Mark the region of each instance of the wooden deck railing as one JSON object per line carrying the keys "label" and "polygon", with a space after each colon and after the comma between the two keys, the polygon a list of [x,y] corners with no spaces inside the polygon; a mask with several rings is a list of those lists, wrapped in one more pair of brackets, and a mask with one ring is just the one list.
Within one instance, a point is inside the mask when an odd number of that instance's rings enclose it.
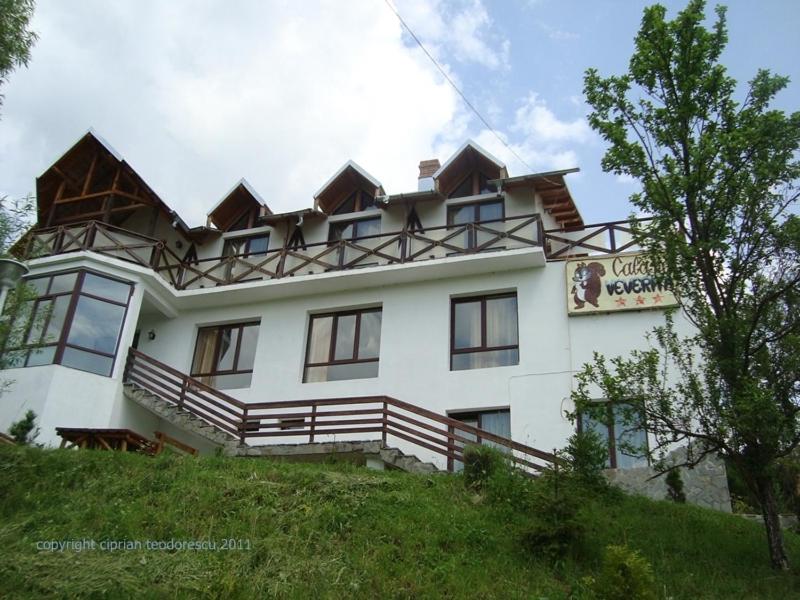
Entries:
{"label": "wooden deck railing", "polygon": [[23,258],[32,258],[88,250],[151,268],[177,289],[193,289],[247,282],[413,262],[522,248],[543,247],[548,261],[562,260],[576,256],[605,255],[638,249],[633,239],[633,224],[645,225],[650,219],[637,219],[596,224],[573,230],[543,229],[540,214],[531,214],[491,221],[406,230],[348,239],[307,244],[297,248],[287,247],[250,255],[218,256],[185,262],[163,241],[97,221],[37,230],[28,235]]}
{"label": "wooden deck railing", "polygon": [[37,230],[29,235],[25,248],[25,259],[88,250],[151,268],[177,289],[194,289],[252,281],[347,270],[371,266],[398,264],[511,249],[541,247],[543,238],[540,215],[532,214],[498,220],[393,232],[348,239],[307,244],[297,248],[287,247],[250,255],[219,256],[184,262],[163,241],[97,221]]}
{"label": "wooden deck railing", "polygon": [[326,436],[349,435],[368,435],[371,439],[379,435],[385,446],[389,437],[398,438],[446,458],[451,469],[454,462],[463,461],[463,448],[468,444],[487,442],[509,454],[517,466],[528,471],[540,471],[552,465],[557,459],[553,454],[539,450],[409,403],[387,396],[375,396],[250,403],[240,401],[148,356],[132,347],[127,358],[125,380],[146,390],[166,401],[239,439],[241,444],[256,439],[300,438],[302,443],[319,441]]}
{"label": "wooden deck railing", "polygon": [[581,228],[564,230],[560,229],[544,230],[543,235],[545,252],[548,260],[563,260],[577,256],[606,255],[639,249],[634,240],[633,231],[634,226],[644,226],[653,219],[645,218],[625,220],[588,225]]}

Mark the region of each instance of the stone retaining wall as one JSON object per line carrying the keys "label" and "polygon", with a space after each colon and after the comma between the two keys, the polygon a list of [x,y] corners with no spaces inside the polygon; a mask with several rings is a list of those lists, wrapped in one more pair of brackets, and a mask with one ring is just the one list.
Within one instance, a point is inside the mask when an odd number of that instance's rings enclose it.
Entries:
{"label": "stone retaining wall", "polygon": [[[698,465],[691,469],[681,467],[679,471],[684,485],[684,491],[688,503],[728,513],[732,512],[730,495],[728,487],[726,469],[723,461],[715,455],[708,455]],[[667,499],[666,473],[658,476],[657,471],[651,467],[641,467],[628,469],[609,469],[604,472],[610,483],[630,493],[661,500]],[[666,464],[675,464],[684,461],[686,448],[680,448],[667,455]]]}

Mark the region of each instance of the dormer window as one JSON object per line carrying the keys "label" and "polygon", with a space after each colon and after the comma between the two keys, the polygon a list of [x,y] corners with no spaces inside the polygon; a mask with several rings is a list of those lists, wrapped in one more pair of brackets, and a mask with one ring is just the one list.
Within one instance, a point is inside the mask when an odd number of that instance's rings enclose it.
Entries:
{"label": "dormer window", "polygon": [[351,193],[333,212],[334,215],[344,214],[364,211],[375,206],[375,198],[370,194],[367,191],[359,189]]}
{"label": "dormer window", "polygon": [[208,225],[216,227],[221,232],[241,231],[258,227],[260,218],[272,214],[272,212],[263,200],[246,180],[241,179],[208,214]]}
{"label": "dormer window", "polygon": [[489,184],[490,177],[479,171],[473,171],[464,178],[448,196],[450,198],[457,198],[489,193],[495,192],[494,186]]}
{"label": "dormer window", "polygon": [[314,196],[315,204],[315,209],[329,215],[338,215],[362,212],[375,207],[375,199],[385,194],[383,187],[378,181],[353,161],[347,161],[322,187]]}

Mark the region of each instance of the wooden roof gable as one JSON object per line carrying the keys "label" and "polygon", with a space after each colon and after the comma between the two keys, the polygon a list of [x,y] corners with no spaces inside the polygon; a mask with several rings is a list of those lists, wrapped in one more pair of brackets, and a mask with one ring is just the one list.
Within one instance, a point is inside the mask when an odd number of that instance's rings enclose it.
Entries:
{"label": "wooden roof gable", "polygon": [[468,141],[446,161],[433,175],[436,189],[446,197],[466,176],[477,168],[491,180],[508,177],[507,169],[504,164],[472,140]]}
{"label": "wooden roof gable", "polygon": [[368,192],[374,197],[385,195],[382,184],[365,170],[353,161],[348,161],[322,186],[314,196],[314,208],[330,215],[342,201],[356,189],[363,189]]}
{"label": "wooden roof gable", "polygon": [[36,180],[38,222],[40,227],[94,219],[115,223],[121,222],[139,208],[155,207],[174,221],[186,233],[188,228],[173,210],[168,207],[130,165],[100,137],[94,131],[90,130],[66,152]]}
{"label": "wooden roof gable", "polygon": [[248,182],[243,178],[222,198],[208,214],[208,223],[223,231],[228,231],[244,214],[253,213],[259,218],[273,214],[266,203]]}

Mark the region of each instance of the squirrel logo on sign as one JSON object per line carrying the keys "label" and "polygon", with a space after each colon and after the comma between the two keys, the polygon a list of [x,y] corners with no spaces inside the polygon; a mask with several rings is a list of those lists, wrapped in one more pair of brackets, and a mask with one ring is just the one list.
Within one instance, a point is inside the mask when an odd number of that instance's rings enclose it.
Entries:
{"label": "squirrel logo on sign", "polygon": [[593,262],[588,264],[581,262],[577,266],[574,274],[572,280],[574,284],[571,291],[577,309],[583,308],[587,302],[596,308],[599,307],[597,300],[601,292],[601,277],[605,275],[606,271],[603,265],[597,262]]}

